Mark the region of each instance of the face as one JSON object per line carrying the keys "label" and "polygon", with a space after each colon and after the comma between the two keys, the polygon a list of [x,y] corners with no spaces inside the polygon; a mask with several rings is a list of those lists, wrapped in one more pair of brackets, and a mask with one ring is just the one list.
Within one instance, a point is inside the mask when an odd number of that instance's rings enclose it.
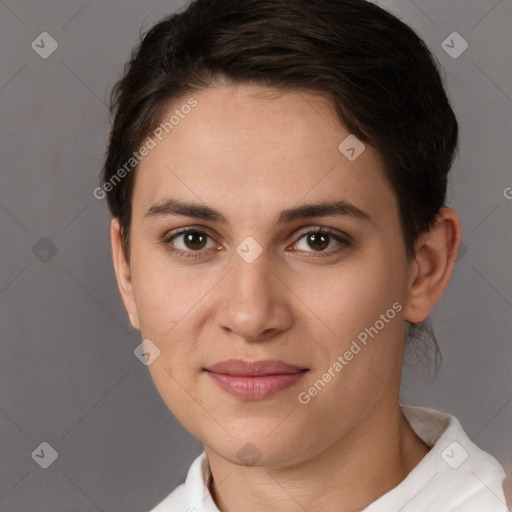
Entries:
{"label": "face", "polygon": [[[246,455],[262,465],[294,464],[321,453],[370,417],[388,410],[398,393],[404,339],[410,265],[406,257],[396,198],[383,174],[378,155],[369,145],[357,156],[361,146],[340,123],[326,100],[304,93],[278,93],[256,86],[219,86],[195,95],[198,104],[143,159],[136,172],[130,240],[130,261],[121,291],[133,325],[161,351],[149,368],[160,395],[181,423],[207,447],[230,462],[241,464]],[[180,106],[174,102],[170,113]],[[305,207],[324,204],[326,208]]]}

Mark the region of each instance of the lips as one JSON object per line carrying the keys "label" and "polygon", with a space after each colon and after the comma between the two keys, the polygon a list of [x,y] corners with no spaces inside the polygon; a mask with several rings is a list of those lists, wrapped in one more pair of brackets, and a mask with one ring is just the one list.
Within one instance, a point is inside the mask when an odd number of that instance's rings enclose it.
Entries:
{"label": "lips", "polygon": [[205,369],[209,377],[223,390],[236,397],[248,400],[255,400],[267,398],[291,386],[301,379],[308,369],[286,363],[280,360],[248,361],[237,359],[230,359],[215,364]]}

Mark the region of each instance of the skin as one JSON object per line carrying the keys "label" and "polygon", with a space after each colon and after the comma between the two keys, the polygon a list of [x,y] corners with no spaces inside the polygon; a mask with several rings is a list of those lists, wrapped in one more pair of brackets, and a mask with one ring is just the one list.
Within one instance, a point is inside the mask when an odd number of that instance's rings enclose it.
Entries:
{"label": "skin", "polygon": [[[255,85],[233,86],[219,85],[194,95],[199,104],[139,163],[134,190],[129,264],[122,250],[120,224],[113,218],[111,230],[114,264],[121,294],[133,327],[159,347],[161,354],[149,367],[156,389],[181,423],[204,444],[213,476],[212,496],[222,512],[271,510],[280,511],[321,510],[343,512],[361,510],[398,484],[428,452],[428,447],[417,437],[399,410],[399,393],[406,320],[419,323],[427,318],[449,282],[461,240],[460,221],[454,209],[442,208],[433,229],[418,240],[414,258],[407,260],[395,195],[385,179],[378,154],[369,145],[355,161],[349,161],[337,148],[350,133],[339,123],[328,100],[306,93],[282,93]],[[250,360],[279,359],[309,370],[297,384],[263,400],[246,400],[229,395],[214,384],[203,368],[229,358]],[[374,324],[397,301],[403,308],[306,406],[297,400],[298,393],[308,390],[349,347],[360,332]],[[305,203],[344,199],[370,215],[368,221],[348,215],[314,217],[283,223],[275,222],[280,211]],[[171,197],[218,209],[228,223],[173,215],[146,215],[149,209]],[[327,228],[352,240],[348,246],[330,236],[324,249],[302,233]],[[248,235],[254,238],[263,250],[253,263],[247,263],[235,250]],[[199,251],[182,236],[167,238],[185,227],[195,227],[210,236]],[[246,465],[236,454],[249,442],[257,448],[259,461]],[[198,259],[179,258],[168,247],[199,253]],[[187,101],[172,104],[170,112]]]}

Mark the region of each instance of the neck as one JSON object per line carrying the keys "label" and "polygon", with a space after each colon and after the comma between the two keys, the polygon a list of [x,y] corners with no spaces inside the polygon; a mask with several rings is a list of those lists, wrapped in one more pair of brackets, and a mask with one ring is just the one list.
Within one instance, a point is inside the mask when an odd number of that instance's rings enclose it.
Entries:
{"label": "neck", "polygon": [[325,512],[352,512],[361,510],[398,485],[426,454],[429,449],[415,434],[396,403],[390,414],[388,403],[386,412],[375,409],[354,428],[345,434],[327,449],[312,458],[291,466],[275,468],[261,467],[245,467],[230,463],[205,446],[213,478],[213,484],[210,490],[212,497],[222,512],[273,510],[277,512],[302,512],[306,510],[321,510]]}

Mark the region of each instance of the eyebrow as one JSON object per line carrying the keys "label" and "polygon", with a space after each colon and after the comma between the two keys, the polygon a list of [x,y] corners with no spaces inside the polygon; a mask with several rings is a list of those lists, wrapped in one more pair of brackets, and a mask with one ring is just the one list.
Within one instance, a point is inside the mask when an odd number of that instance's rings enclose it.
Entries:
{"label": "eyebrow", "polygon": [[[369,214],[349,202],[342,200],[328,202],[321,202],[309,204],[304,204],[281,211],[278,216],[276,223],[289,223],[297,220],[315,217],[334,216],[348,216],[362,220],[370,220],[371,218]],[[150,207],[144,217],[151,218],[174,215],[185,216],[208,221],[218,222],[224,224],[228,224],[226,218],[217,210],[209,206],[183,201],[173,198],[169,198]]]}

